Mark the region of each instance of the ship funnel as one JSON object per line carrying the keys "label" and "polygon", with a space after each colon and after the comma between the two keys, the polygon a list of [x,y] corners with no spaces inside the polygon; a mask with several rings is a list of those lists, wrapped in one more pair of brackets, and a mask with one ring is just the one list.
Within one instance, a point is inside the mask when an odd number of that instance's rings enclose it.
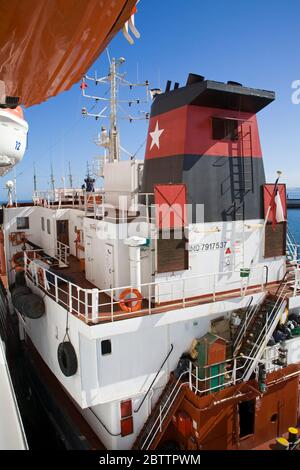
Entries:
{"label": "ship funnel", "polygon": [[[261,187],[265,182],[264,170],[256,114],[275,99],[275,92],[245,87],[237,82],[230,81],[226,83],[206,80],[201,75],[189,74],[186,86],[170,90],[172,81],[168,81],[165,93],[157,95],[152,104],[144,166],[142,192],[154,194],[156,185],[185,185],[187,192],[187,202],[193,205],[204,205],[204,222],[231,221],[245,219],[263,219],[263,209]],[[195,222],[194,216],[189,222]]]}

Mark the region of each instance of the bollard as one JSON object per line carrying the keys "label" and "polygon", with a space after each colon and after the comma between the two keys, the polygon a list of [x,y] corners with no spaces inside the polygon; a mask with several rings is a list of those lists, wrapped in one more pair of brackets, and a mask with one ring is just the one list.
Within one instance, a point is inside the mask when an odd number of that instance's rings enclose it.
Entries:
{"label": "bollard", "polygon": [[288,434],[288,439],[289,443],[293,443],[297,440],[298,434],[298,429],[294,427],[289,427],[288,430],[289,436]]}
{"label": "bollard", "polygon": [[276,438],[276,441],[275,450],[288,450],[289,448],[289,444],[288,440],[282,437],[278,437],[280,438]]}

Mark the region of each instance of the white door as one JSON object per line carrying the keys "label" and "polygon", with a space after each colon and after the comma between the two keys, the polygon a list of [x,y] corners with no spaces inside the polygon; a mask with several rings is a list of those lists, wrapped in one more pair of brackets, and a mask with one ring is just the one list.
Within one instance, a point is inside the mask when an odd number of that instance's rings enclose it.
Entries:
{"label": "white door", "polygon": [[111,289],[114,285],[114,259],[113,246],[108,244],[105,244],[104,263],[104,288],[107,289]]}
{"label": "white door", "polygon": [[86,279],[92,282],[94,281],[93,276],[93,241],[92,237],[88,236],[86,237],[85,250],[85,271]]}

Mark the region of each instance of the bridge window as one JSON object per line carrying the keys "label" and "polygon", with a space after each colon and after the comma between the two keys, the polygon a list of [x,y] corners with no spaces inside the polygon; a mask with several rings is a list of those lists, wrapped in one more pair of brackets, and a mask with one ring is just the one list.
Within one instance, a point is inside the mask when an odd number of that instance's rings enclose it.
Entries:
{"label": "bridge window", "polygon": [[45,231],[45,221],[44,217],[41,217],[41,227],[42,231]]}
{"label": "bridge window", "polygon": [[229,119],[215,118],[216,117],[212,118],[212,138],[215,140],[222,140],[237,141],[238,139],[238,121],[233,119]]}
{"label": "bridge window", "polygon": [[50,219],[47,219],[47,232],[50,236],[51,232]]}
{"label": "bridge window", "polygon": [[29,217],[17,217],[16,220],[17,226],[17,230],[22,230],[29,229]]}

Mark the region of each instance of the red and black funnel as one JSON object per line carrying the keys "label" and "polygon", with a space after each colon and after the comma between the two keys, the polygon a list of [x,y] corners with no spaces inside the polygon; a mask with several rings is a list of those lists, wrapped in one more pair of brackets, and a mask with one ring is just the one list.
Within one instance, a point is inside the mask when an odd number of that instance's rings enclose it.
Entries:
{"label": "red and black funnel", "polygon": [[199,76],[190,73],[186,86],[172,90],[168,88],[166,92],[155,97],[152,107],[146,150],[143,180],[143,192],[153,193],[156,184],[185,184],[187,188],[187,203],[204,204],[205,222],[245,219],[263,219],[263,209],[261,188],[265,180],[256,114],[276,98],[274,92],[244,87],[236,82],[224,83],[206,80]]}

